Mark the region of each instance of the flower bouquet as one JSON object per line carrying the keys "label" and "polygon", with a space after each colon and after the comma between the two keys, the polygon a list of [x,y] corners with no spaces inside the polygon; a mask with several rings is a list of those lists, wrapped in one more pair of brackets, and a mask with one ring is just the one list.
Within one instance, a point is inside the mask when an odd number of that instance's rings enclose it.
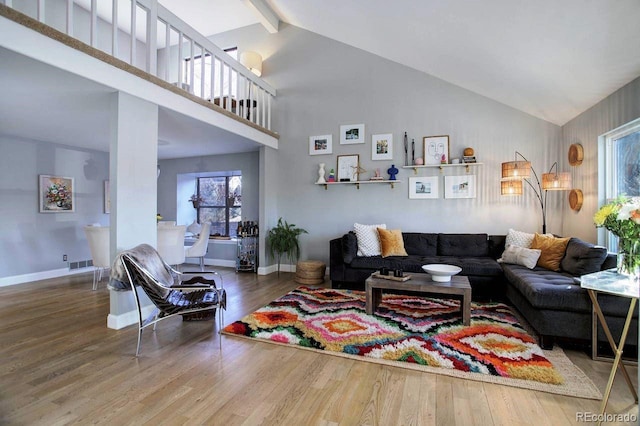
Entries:
{"label": "flower bouquet", "polygon": [[55,204],[58,207],[64,209],[71,209],[72,198],[71,193],[65,184],[57,183],[52,183],[47,189],[46,196],[47,202]]}
{"label": "flower bouquet", "polygon": [[594,222],[597,227],[604,227],[618,237],[619,241],[618,264],[618,272],[634,276],[637,280],[640,275],[640,198],[632,198],[624,196],[620,196],[606,205],[602,206],[594,216]]}

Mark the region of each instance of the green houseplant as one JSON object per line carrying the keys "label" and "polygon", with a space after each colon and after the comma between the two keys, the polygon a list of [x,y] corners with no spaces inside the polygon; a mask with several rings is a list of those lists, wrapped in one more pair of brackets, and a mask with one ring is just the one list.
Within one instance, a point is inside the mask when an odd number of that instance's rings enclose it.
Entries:
{"label": "green houseplant", "polygon": [[308,233],[305,229],[299,228],[294,224],[290,224],[280,217],[276,226],[272,228],[268,231],[267,239],[269,247],[269,252],[272,258],[277,259],[278,271],[279,275],[282,257],[287,256],[290,261],[297,261],[300,251],[298,239],[299,234]]}

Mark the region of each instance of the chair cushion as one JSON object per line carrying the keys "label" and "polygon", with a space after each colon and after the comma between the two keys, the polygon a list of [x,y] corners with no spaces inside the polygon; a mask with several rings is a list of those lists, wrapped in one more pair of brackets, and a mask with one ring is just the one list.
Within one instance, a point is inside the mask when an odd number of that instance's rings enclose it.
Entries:
{"label": "chair cushion", "polygon": [[555,238],[557,237],[543,235],[536,233],[532,242],[531,247],[533,249],[538,249],[542,251],[538,260],[537,265],[552,271],[560,271],[560,263],[564,256],[570,238]]}
{"label": "chair cushion", "polygon": [[600,270],[607,256],[607,249],[604,247],[599,247],[576,238],[571,238],[567,246],[565,255],[561,262],[561,269],[575,276],[580,276],[596,272]]}
{"label": "chair cushion", "polygon": [[438,234],[438,256],[458,256],[481,257],[489,256],[488,241],[488,234]]}
{"label": "chair cushion", "polygon": [[400,229],[392,230],[387,230],[382,228],[378,228],[378,232],[380,240],[381,248],[381,253],[382,257],[395,256],[408,256],[407,252],[405,251],[403,237]]}
{"label": "chair cushion", "polygon": [[377,230],[379,228],[386,229],[386,224],[368,225],[356,223],[354,225],[354,229],[357,239],[358,249],[357,256],[377,256],[381,255],[381,250],[379,236]]}
{"label": "chair cushion", "polygon": [[406,251],[409,255],[436,256],[437,254],[438,234],[434,233],[403,233],[404,246]]}
{"label": "chair cushion", "polygon": [[358,247],[356,235],[352,230],[346,234],[344,234],[341,240],[342,248],[343,260],[346,264],[350,264],[357,255]]}
{"label": "chair cushion", "polygon": [[541,253],[540,249],[531,249],[519,246],[507,245],[502,255],[498,262],[515,264],[525,266],[530,269],[533,269],[536,265]]}

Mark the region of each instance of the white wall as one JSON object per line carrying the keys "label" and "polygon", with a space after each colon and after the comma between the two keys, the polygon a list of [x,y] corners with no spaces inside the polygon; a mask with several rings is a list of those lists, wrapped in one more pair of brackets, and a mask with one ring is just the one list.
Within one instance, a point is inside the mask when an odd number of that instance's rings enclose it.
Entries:
{"label": "white wall", "polygon": [[[264,166],[275,174],[277,205],[265,211],[267,227],[273,226],[279,216],[308,230],[310,234],[301,236],[302,257],[328,261],[330,240],[351,229],[354,222],[379,223],[409,231],[446,232],[482,232],[504,235],[510,227],[531,231],[541,231],[541,212],[532,193],[516,198],[500,196],[500,164],[512,159],[516,149],[531,160],[538,173],[546,171],[556,159],[561,133],[559,127],[433,77],[374,55],[284,23],[277,34],[268,34],[259,24],[211,38],[219,46],[237,45],[240,51],[253,50],[263,55],[263,78],[279,90],[274,107],[274,127],[281,135],[278,154]],[[409,200],[407,178],[414,175],[412,170],[402,169],[398,176],[403,182],[394,189],[380,185],[362,185],[359,191],[350,186],[334,186],[326,190],[314,184],[319,162],[327,163],[327,171],[336,164],[338,154],[359,154],[362,167],[370,171],[379,168],[384,171],[392,164],[403,165],[402,135],[406,130],[421,148],[423,136],[450,134],[452,157],[460,155],[466,146],[474,147],[478,161],[485,163],[478,170],[478,198],[467,200]],[[392,133],[394,138],[394,161],[372,161],[370,140],[373,133]],[[362,145],[339,145],[339,125],[364,123],[366,127],[366,143]],[[333,134],[333,151],[332,155],[314,156],[308,154],[308,136]],[[558,233],[562,231],[561,215],[556,211],[563,206],[562,197],[549,194],[548,231]],[[423,170],[419,175],[439,175],[437,169]],[[446,174],[456,173],[448,168]]]}
{"label": "white wall", "polygon": [[[107,153],[9,136],[0,136],[0,205],[0,278],[67,268],[67,262],[63,262],[63,254],[67,254],[70,262],[91,259],[88,245],[81,227],[94,223],[109,224],[109,216],[103,212],[103,182],[109,177]],[[76,208],[74,213],[39,213],[38,174],[65,176],[74,178]]]}
{"label": "white wall", "polygon": [[[576,212],[567,207],[564,212],[564,221],[563,234],[575,236],[596,243],[597,232],[593,222],[593,216],[602,202],[603,194],[598,194],[598,138],[602,135],[640,117],[640,77],[627,84],[562,127],[562,140],[561,151],[557,155],[562,159],[565,170],[571,170],[573,177],[573,186],[584,191],[584,202],[581,210]],[[567,156],[570,145],[574,143],[582,144],[584,152],[584,160],[581,166],[569,167]]]}

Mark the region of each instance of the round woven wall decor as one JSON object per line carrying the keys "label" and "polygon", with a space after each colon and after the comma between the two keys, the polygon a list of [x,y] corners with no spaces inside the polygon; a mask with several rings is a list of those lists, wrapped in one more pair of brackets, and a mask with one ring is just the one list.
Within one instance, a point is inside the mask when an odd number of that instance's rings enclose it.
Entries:
{"label": "round woven wall decor", "polygon": [[569,149],[568,154],[568,161],[571,166],[578,166],[582,164],[584,156],[582,144],[572,144]]}
{"label": "round woven wall decor", "polygon": [[583,192],[579,189],[574,189],[570,191],[569,196],[569,204],[571,209],[575,211],[579,211],[581,209],[583,202]]}

